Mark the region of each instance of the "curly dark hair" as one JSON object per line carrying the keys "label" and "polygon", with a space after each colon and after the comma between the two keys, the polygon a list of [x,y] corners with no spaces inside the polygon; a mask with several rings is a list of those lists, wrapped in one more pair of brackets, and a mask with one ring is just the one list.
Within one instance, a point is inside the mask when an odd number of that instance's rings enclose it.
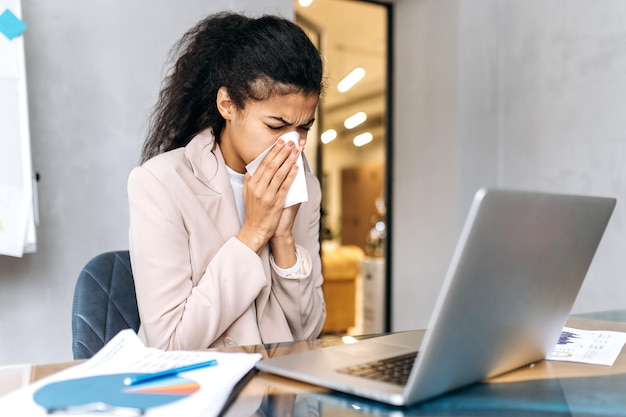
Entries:
{"label": "curly dark hair", "polygon": [[179,56],[166,78],[150,120],[150,127],[142,152],[142,163],[163,152],[185,146],[197,133],[211,126],[217,139],[225,123],[218,110],[216,102],[218,89],[225,86],[234,104],[242,110],[247,100],[263,100],[278,94],[299,93],[321,95],[323,88],[323,68],[321,56],[304,31],[294,23],[282,17],[268,15],[252,18],[236,13],[224,12],[208,16],[187,32],[172,49],[172,56]]}

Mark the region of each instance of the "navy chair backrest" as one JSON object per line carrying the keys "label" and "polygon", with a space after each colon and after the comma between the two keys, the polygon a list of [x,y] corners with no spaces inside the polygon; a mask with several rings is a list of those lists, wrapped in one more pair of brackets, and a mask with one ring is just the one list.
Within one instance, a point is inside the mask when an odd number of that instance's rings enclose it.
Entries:
{"label": "navy chair backrest", "polygon": [[91,357],[121,330],[129,328],[138,331],[140,321],[137,307],[136,296],[129,255],[129,251],[116,251],[100,254],[87,263],[80,273],[75,287],[72,316],[72,347],[74,359],[86,359]]}

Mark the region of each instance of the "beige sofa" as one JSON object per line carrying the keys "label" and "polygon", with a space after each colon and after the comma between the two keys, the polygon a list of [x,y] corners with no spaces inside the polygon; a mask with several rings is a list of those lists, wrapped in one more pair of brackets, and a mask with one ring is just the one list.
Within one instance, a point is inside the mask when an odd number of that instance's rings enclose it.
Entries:
{"label": "beige sofa", "polygon": [[322,250],[322,268],[324,279],[323,291],[326,302],[327,318],[321,333],[345,333],[356,324],[356,316],[357,280],[360,274],[359,262],[364,256],[364,251],[360,247],[352,245],[341,245],[337,246],[323,245]]}

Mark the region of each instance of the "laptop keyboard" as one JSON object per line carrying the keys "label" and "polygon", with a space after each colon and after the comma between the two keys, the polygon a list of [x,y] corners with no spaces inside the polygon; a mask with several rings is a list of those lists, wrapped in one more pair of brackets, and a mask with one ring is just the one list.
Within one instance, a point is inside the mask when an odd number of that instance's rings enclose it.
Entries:
{"label": "laptop keyboard", "polygon": [[408,354],[376,361],[356,365],[339,369],[337,372],[381,381],[395,384],[403,386],[406,385],[411,369],[414,363],[417,352],[413,352]]}

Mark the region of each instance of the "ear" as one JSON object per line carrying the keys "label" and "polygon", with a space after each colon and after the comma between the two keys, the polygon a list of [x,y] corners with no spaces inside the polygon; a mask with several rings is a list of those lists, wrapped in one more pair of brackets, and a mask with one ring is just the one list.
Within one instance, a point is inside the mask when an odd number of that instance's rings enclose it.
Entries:
{"label": "ear", "polygon": [[234,112],[234,104],[231,99],[226,87],[223,86],[218,89],[217,95],[216,102],[218,110],[223,118],[226,120],[231,120],[233,116]]}

